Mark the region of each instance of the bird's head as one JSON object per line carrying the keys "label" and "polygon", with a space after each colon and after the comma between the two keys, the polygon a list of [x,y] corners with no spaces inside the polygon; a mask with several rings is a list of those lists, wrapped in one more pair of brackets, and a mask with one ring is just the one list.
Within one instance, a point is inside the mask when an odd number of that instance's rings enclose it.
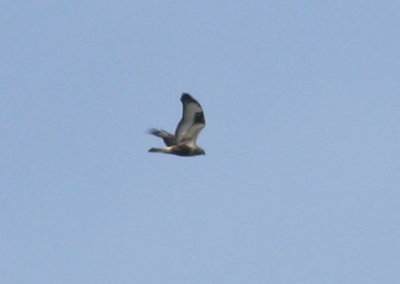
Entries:
{"label": "bird's head", "polygon": [[198,147],[196,149],[195,147],[193,154],[196,155],[204,155],[206,154],[204,150],[202,148]]}

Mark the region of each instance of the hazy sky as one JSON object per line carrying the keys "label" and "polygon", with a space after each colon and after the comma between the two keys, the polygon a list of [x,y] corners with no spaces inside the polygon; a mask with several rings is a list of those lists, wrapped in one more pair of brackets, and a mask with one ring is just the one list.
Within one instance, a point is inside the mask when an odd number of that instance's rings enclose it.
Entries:
{"label": "hazy sky", "polygon": [[[49,283],[303,283],[400,283],[400,1],[342,1],[0,1],[0,282],[16,284]],[[203,105],[207,125],[197,141],[208,155],[191,158],[149,153],[148,148],[162,146],[162,141],[145,133],[148,128],[156,127],[174,131],[181,114],[180,94],[188,91]]]}

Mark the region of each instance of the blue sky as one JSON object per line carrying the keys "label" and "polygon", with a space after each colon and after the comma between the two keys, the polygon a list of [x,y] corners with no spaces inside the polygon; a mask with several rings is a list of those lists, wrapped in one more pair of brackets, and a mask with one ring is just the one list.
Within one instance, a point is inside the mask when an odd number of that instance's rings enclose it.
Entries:
{"label": "blue sky", "polygon": [[[0,123],[0,283],[356,283],[400,283],[400,249],[400,126],[400,3],[395,1],[81,1],[1,1],[0,6],[0,84],[1,100]],[[208,155],[192,158],[147,153],[148,148],[163,145],[158,139],[146,134],[147,128],[156,127],[174,131],[181,114],[180,94],[190,92],[203,106],[207,123],[197,142]]]}

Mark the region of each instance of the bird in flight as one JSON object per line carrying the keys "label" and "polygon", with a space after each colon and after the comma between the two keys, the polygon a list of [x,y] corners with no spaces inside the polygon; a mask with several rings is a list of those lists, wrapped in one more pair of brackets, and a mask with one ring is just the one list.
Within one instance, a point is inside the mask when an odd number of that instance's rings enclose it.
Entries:
{"label": "bird in flight", "polygon": [[205,127],[205,119],[201,105],[191,96],[187,93],[183,93],[180,99],[183,106],[183,112],[182,117],[176,128],[175,135],[162,130],[154,129],[149,130],[149,133],[158,137],[162,138],[167,147],[161,148],[153,148],[149,149],[149,152],[158,152],[183,156],[188,156],[205,155],[205,151],[195,144],[200,131]]}

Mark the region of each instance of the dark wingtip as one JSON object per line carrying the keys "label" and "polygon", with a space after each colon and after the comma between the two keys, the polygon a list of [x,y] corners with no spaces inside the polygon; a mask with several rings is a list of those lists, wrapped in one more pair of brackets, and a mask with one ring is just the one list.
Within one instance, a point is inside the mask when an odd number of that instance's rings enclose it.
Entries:
{"label": "dark wingtip", "polygon": [[181,97],[181,101],[183,102],[188,101],[192,101],[197,103],[197,102],[191,95],[187,93],[183,93]]}
{"label": "dark wingtip", "polygon": [[155,135],[155,134],[159,132],[159,130],[154,128],[150,128],[152,129],[148,129],[147,132],[149,134]]}

